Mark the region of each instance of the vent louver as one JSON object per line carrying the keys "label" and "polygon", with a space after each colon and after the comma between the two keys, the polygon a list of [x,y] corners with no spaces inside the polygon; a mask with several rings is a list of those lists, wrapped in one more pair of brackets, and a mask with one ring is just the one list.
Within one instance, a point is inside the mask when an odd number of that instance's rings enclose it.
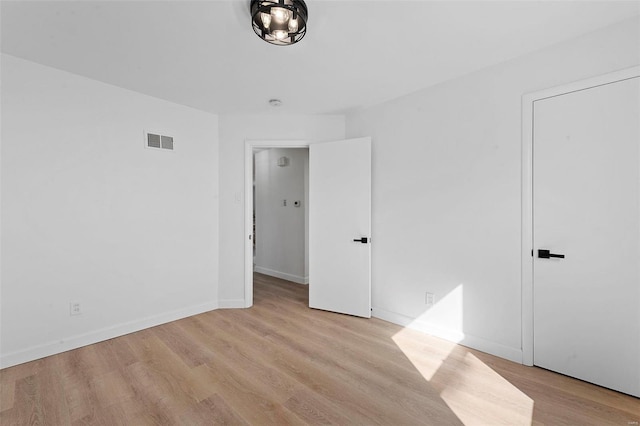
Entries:
{"label": "vent louver", "polygon": [[173,150],[173,137],[167,136],[161,136],[161,148]]}
{"label": "vent louver", "polygon": [[170,136],[146,132],[146,146],[149,148],[153,148],[169,150],[174,150],[174,137]]}
{"label": "vent louver", "polygon": [[153,148],[161,148],[160,135],[149,133],[147,135],[147,146]]}

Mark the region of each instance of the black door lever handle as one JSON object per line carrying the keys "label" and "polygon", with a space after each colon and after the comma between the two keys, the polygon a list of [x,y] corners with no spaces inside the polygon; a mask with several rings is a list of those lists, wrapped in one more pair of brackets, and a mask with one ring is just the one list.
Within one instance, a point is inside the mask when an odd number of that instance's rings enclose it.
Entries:
{"label": "black door lever handle", "polygon": [[547,259],[550,258],[565,258],[565,255],[561,254],[555,254],[550,252],[550,250],[543,249],[539,249],[538,252],[538,257]]}
{"label": "black door lever handle", "polygon": [[356,242],[360,242],[364,244],[368,243],[368,239],[367,237],[363,237],[359,239],[355,239],[352,241]]}

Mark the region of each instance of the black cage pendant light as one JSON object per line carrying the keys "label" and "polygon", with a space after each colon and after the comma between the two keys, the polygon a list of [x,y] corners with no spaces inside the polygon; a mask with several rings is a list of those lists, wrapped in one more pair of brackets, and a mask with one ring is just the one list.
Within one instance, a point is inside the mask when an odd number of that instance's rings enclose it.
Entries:
{"label": "black cage pendant light", "polygon": [[250,6],[252,18],[252,25],[255,32],[258,36],[269,43],[277,45],[288,45],[295,44],[303,38],[306,32],[306,28],[308,13],[306,3],[302,0],[251,0]]}

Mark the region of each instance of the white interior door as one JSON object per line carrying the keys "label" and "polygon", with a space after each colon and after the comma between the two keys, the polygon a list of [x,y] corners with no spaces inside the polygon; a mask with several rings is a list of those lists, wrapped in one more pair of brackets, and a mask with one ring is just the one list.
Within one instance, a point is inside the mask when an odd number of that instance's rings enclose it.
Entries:
{"label": "white interior door", "polygon": [[371,212],[371,138],[361,138],[348,140],[314,144],[310,145],[309,154],[309,307],[369,318],[371,314],[371,293],[370,262]]}
{"label": "white interior door", "polygon": [[[640,396],[640,86],[640,78],[633,78],[536,101],[534,105],[533,178],[533,230],[534,364],[552,370],[625,393]],[[541,250],[550,250],[548,259]]]}

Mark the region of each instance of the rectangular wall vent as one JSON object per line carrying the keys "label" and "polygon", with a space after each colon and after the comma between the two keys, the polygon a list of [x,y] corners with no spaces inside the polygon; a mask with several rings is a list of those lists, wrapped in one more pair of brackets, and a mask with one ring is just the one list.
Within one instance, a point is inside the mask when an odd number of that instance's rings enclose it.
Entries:
{"label": "rectangular wall vent", "polygon": [[174,150],[174,139],[172,136],[168,136],[164,135],[147,132],[145,132],[146,136],[146,146],[149,148],[153,148],[169,150]]}

